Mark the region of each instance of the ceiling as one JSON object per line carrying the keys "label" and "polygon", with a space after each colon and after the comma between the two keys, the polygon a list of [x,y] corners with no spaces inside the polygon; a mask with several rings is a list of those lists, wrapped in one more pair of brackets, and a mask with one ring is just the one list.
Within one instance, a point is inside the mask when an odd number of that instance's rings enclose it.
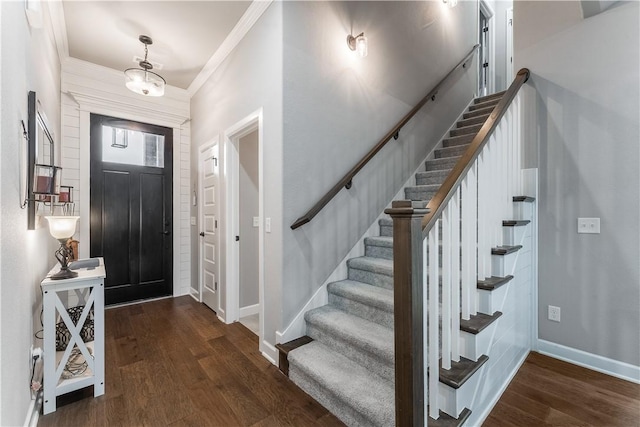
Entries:
{"label": "ceiling", "polygon": [[144,46],[137,38],[142,34],[150,36],[154,41],[149,47],[148,60],[153,64],[162,64],[157,72],[164,77],[169,85],[187,89],[235,26],[250,5],[251,1],[67,1],[63,4],[69,50],[69,56],[113,69],[120,70],[138,66],[133,57],[144,57]]}

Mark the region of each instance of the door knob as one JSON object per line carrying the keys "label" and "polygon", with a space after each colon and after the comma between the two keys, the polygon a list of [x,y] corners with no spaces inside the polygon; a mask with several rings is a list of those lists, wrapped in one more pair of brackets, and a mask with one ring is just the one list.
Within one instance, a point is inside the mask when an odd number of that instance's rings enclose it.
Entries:
{"label": "door knob", "polygon": [[166,230],[164,231],[163,232],[164,235],[169,235],[170,233],[170,231]]}
{"label": "door knob", "polygon": [[200,232],[199,234],[202,238],[203,236],[204,238],[205,234],[204,232]]}

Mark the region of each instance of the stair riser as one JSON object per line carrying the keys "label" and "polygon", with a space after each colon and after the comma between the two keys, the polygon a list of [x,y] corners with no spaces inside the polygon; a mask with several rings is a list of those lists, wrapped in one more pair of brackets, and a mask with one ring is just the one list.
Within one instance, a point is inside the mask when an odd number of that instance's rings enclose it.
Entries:
{"label": "stair riser", "polygon": [[471,143],[471,142],[475,136],[475,134],[471,134],[469,135],[465,135],[457,137],[443,139],[443,148],[455,147],[456,146],[463,145]]}
{"label": "stair riser", "polygon": [[504,92],[499,92],[497,93],[496,93],[474,99],[474,105],[483,103],[491,101],[500,100],[504,94]]}
{"label": "stair riser", "polygon": [[365,256],[393,260],[393,247],[387,247],[372,245],[365,245]]}
{"label": "stair riser", "polygon": [[469,107],[469,111],[476,111],[474,110],[484,109],[488,107],[494,107],[498,104],[499,100],[495,100],[487,102],[472,105]]}
{"label": "stair riser", "polygon": [[441,185],[445,180],[449,173],[449,171],[443,171],[439,172],[430,172],[432,173],[422,172],[416,173],[415,177],[416,179],[416,185]]}
{"label": "stair riser", "polygon": [[522,254],[525,248],[518,251],[505,255],[491,255],[491,271],[492,275],[496,276],[503,277],[510,275],[515,275],[514,270],[517,262],[518,256]]}
{"label": "stair riser", "polygon": [[431,199],[436,193],[436,191],[426,190],[420,190],[415,188],[409,187],[405,187],[405,197],[407,200],[418,201],[427,201]]}
{"label": "stair riser", "polygon": [[528,224],[527,226],[513,227],[503,227],[503,241],[505,245],[513,246],[518,245],[522,245],[524,249],[530,247],[530,243],[531,239],[530,234],[531,227]]}
{"label": "stair riser", "polygon": [[450,131],[450,136],[454,137],[455,136],[474,134],[475,135],[479,131],[482,126],[483,125],[473,125],[475,126],[471,126],[463,128],[458,129],[454,129]]}
{"label": "stair riser", "polygon": [[393,289],[393,277],[386,275],[369,271],[362,270],[353,268],[349,268],[348,279],[358,281],[372,285],[388,289]]}
{"label": "stair riser", "polygon": [[464,113],[463,115],[463,119],[473,118],[491,113],[494,107],[490,107],[488,108],[482,109],[478,109]]}
{"label": "stair riser", "polygon": [[329,293],[329,304],[339,309],[348,313],[362,318],[392,329],[394,317],[392,312],[388,312],[361,302],[352,300],[341,296]]}
{"label": "stair riser", "polygon": [[455,126],[459,127],[457,128],[464,127],[476,124],[483,124],[486,120],[488,116],[489,115],[479,115],[479,116],[468,118],[458,121],[457,125]]}
{"label": "stair riser", "polygon": [[443,383],[439,383],[439,390],[441,406],[441,410],[451,416],[457,418],[466,407],[472,408],[476,390],[481,380],[487,365],[485,364],[477,371],[459,388],[455,389]]}
{"label": "stair riser", "polygon": [[380,231],[380,236],[387,237],[393,237],[393,229],[392,225],[379,225]]}
{"label": "stair riser", "polygon": [[482,313],[489,314],[506,309],[503,305],[509,287],[514,285],[514,281],[518,279],[514,278],[508,283],[492,291],[478,289],[478,311]]}
{"label": "stair riser", "polygon": [[460,156],[468,149],[469,145],[464,143],[463,145],[451,147],[440,149],[435,150],[434,156],[436,159]]}
{"label": "stair riser", "polygon": [[302,371],[292,366],[289,373],[289,378],[299,387],[347,425],[377,425],[375,421],[368,418],[364,414],[348,405],[348,402],[337,399],[333,393],[328,389],[319,385],[316,381],[311,378]]}
{"label": "stair riser", "polygon": [[503,319],[499,318],[476,335],[464,331],[460,331],[460,337],[459,342],[460,348],[460,352],[462,356],[475,361],[484,354],[489,354],[491,349],[490,346],[499,322]]}
{"label": "stair riser", "polygon": [[450,158],[446,159],[427,160],[425,163],[426,171],[449,171],[454,167],[458,160],[457,158]]}
{"label": "stair riser", "polygon": [[342,354],[346,357],[358,363],[362,366],[366,366],[370,371],[389,381],[394,381],[394,364],[393,357],[389,360],[382,360],[380,354],[372,354],[362,349],[355,347],[352,343],[326,331],[311,322],[307,322],[307,335],[320,342],[334,351]]}

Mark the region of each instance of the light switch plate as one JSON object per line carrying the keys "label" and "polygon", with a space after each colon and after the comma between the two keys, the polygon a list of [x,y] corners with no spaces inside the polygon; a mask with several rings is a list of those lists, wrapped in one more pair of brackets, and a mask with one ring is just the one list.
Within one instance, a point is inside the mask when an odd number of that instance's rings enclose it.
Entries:
{"label": "light switch plate", "polygon": [[259,227],[260,222],[259,217],[253,217],[253,227]]}
{"label": "light switch plate", "polygon": [[190,224],[193,226],[197,225],[196,224],[196,217],[193,217],[193,215],[190,219]]}
{"label": "light switch plate", "polygon": [[600,218],[578,218],[578,233],[583,234],[600,234]]}

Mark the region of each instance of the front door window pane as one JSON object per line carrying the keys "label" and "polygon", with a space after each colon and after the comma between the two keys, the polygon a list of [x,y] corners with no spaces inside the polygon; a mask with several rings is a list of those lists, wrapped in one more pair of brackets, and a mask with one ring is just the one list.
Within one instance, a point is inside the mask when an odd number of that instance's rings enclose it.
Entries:
{"label": "front door window pane", "polygon": [[164,137],[165,136],[102,125],[102,158],[103,162],[107,162],[152,167],[164,168]]}

